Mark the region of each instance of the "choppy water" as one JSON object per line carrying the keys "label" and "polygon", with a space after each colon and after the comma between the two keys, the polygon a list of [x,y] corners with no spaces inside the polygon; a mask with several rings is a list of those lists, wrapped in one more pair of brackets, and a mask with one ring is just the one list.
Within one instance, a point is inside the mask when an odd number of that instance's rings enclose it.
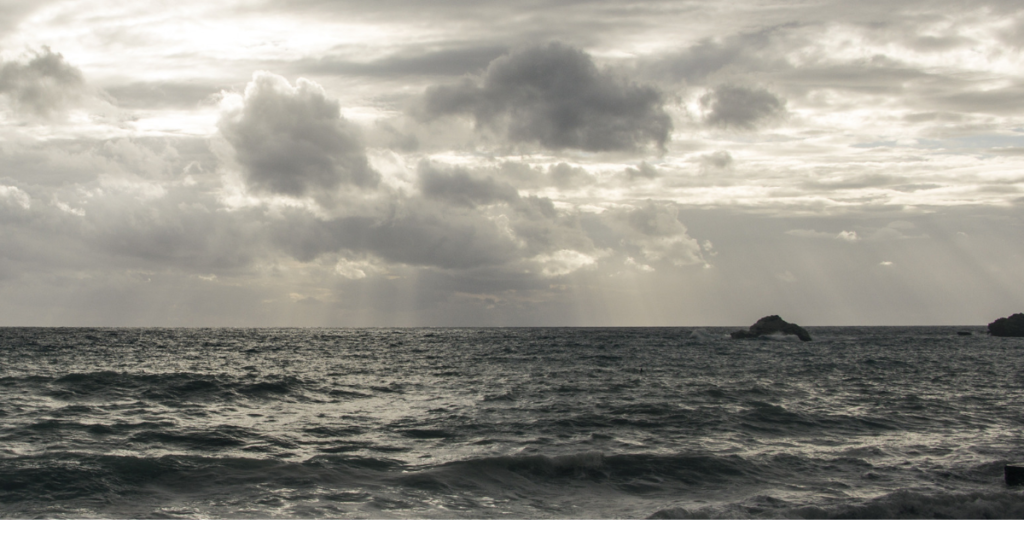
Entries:
{"label": "choppy water", "polygon": [[1003,464],[1024,459],[1024,339],[956,335],[957,327],[871,328],[812,328],[813,343],[790,339],[730,340],[727,328],[567,329],[0,329],[0,517],[11,518],[828,518],[1024,518],[1024,490],[1004,486]]}

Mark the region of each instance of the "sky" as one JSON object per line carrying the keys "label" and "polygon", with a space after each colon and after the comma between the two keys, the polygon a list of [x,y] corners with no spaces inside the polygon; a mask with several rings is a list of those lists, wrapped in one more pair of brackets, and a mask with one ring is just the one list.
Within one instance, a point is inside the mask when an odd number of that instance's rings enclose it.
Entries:
{"label": "sky", "polygon": [[648,1],[174,0],[2,0],[0,15],[0,326],[745,326],[770,313],[802,325],[979,325],[1024,309],[1024,4],[1014,1]]}

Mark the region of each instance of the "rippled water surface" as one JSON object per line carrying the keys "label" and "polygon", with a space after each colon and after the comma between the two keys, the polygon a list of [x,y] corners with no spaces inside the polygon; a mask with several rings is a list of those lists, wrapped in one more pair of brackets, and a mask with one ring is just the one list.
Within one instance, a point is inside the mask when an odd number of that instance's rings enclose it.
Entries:
{"label": "rippled water surface", "polygon": [[961,327],[865,328],[811,328],[814,343],[785,338],[730,340],[727,328],[565,329],[0,329],[0,516],[8,518],[716,518],[1024,518],[1024,491],[1003,484],[1003,464],[1024,459],[1024,340],[987,337],[976,326],[974,336],[956,336]]}

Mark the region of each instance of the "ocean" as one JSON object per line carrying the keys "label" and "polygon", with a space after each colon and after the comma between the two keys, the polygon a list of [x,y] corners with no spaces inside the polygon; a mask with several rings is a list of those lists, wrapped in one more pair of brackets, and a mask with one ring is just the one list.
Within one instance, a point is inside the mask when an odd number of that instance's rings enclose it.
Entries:
{"label": "ocean", "polygon": [[1003,465],[1024,460],[1024,339],[987,337],[983,327],[809,327],[813,343],[782,336],[747,340],[729,339],[730,328],[311,329],[122,329],[0,328],[0,519],[128,519],[1024,519],[1024,489],[1005,486]]}

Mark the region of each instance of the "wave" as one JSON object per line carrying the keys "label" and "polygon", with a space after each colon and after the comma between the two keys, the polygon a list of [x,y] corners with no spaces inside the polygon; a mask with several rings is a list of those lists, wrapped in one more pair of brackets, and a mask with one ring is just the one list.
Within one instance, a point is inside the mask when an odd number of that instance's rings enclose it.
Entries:
{"label": "wave", "polygon": [[[740,499],[728,499],[761,489],[777,487],[781,477],[797,474],[831,480],[837,466],[846,466],[851,473],[861,472],[872,465],[858,458],[812,459],[783,455],[753,458],[730,455],[684,453],[672,455],[620,454],[587,451],[562,455],[516,455],[488,456],[436,464],[416,465],[386,457],[321,454],[303,461],[231,456],[168,455],[153,457],[55,453],[34,456],[0,457],[0,517],[33,517],[42,512],[76,514],[83,505],[97,516],[148,517],[170,515],[160,506],[184,500],[194,504],[226,504],[227,511],[177,512],[178,517],[216,517],[228,514],[238,516],[237,504],[281,505],[283,517],[332,516],[353,507],[365,512],[416,509],[419,518],[446,514],[435,505],[478,505],[495,500],[520,503],[515,517],[563,516],[568,511],[546,506],[543,497],[585,496],[612,504],[627,501],[635,507],[651,504],[650,513],[635,512],[638,517],[668,519],[1024,519],[1024,491],[998,490],[939,493],[901,490],[871,499],[834,496],[814,503],[762,494]],[[718,489],[719,502],[703,507],[656,507],[667,497],[701,497]],[[204,435],[197,433],[159,441],[219,442],[218,430]],[[287,505],[297,502],[332,506],[320,514],[310,510],[287,511]],[[465,515],[481,518],[490,511],[469,509]],[[268,517],[270,510],[250,510],[251,517]],[[994,466],[980,468],[990,480],[995,471]]]}
{"label": "wave", "polygon": [[109,371],[98,371],[86,373],[73,373],[58,377],[36,376],[0,378],[0,385],[7,387],[25,387],[41,389],[44,394],[52,398],[64,401],[131,398],[175,404],[185,401],[202,401],[236,399],[255,399],[289,397],[303,399],[309,394],[318,393],[331,398],[363,397],[372,395],[346,390],[324,389],[293,376],[286,376],[254,378],[191,373],[133,374]]}
{"label": "wave", "polygon": [[993,519],[1024,519],[1024,491],[980,491],[961,493],[924,493],[906,490],[900,490],[855,504],[843,504],[825,507],[809,505],[799,505],[769,496],[758,496],[744,502],[693,509],[679,507],[658,510],[647,519],[768,519],[899,520],[951,519],[970,520]]}

